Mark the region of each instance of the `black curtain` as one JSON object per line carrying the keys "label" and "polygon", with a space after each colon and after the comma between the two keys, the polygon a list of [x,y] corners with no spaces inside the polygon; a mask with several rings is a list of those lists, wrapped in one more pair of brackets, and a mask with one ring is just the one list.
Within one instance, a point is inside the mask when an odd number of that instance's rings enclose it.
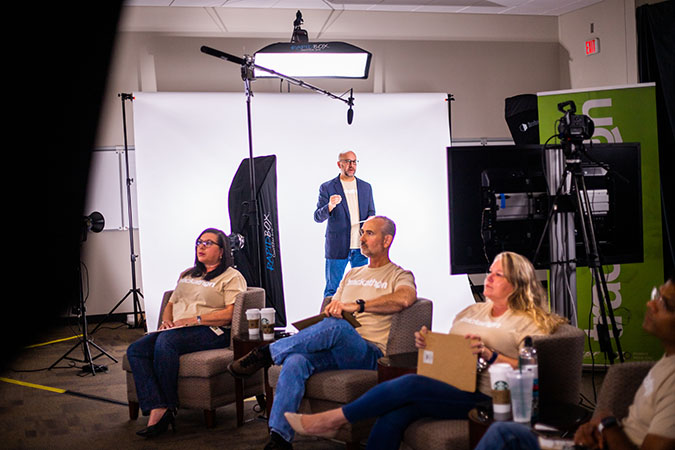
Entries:
{"label": "black curtain", "polygon": [[0,333],[0,369],[10,366],[22,347],[54,336],[50,332],[67,306],[77,301],[79,294],[80,241],[82,234],[84,205],[91,152],[95,143],[103,97],[106,87],[122,0],[95,2],[77,1],[39,5],[18,2],[9,7],[15,38],[7,47],[3,60],[7,69],[3,100],[9,122],[3,127],[5,180],[12,180],[5,189],[3,213],[6,218],[5,254],[11,261],[9,289],[13,292],[5,298],[3,316],[7,321]]}
{"label": "black curtain", "polygon": [[[265,289],[266,305],[276,310],[276,326],[286,326],[286,319],[280,251],[278,225],[276,169],[276,157],[272,155],[254,158],[255,198],[255,205],[250,205],[251,193],[249,159],[243,159],[230,186],[228,204],[232,233],[244,235],[245,245],[243,249],[235,252],[235,262],[238,269],[246,279],[249,286],[261,287]],[[256,222],[255,207],[258,212],[258,222]]]}
{"label": "black curtain", "polygon": [[673,250],[673,228],[675,224],[675,178],[672,171],[675,166],[675,0],[671,0],[657,4],[639,6],[636,11],[639,82],[656,82],[656,94],[660,173],[661,183],[665,278],[671,273],[675,264],[675,258]]}

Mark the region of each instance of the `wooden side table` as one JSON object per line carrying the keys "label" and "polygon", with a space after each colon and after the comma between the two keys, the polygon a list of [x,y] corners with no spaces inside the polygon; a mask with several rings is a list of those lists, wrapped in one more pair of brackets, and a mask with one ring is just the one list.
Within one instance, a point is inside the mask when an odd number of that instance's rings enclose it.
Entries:
{"label": "wooden side table", "polygon": [[[272,343],[276,340],[263,340],[261,336],[257,338],[251,338],[247,332],[233,337],[233,358],[236,360],[244,356],[255,348]],[[244,422],[243,418],[244,404],[244,380],[234,377],[235,387],[235,401],[237,426],[241,426]],[[266,414],[269,418],[273,397],[273,392],[269,384],[268,374],[268,370],[264,369],[263,375],[264,379],[264,387],[266,399]]]}
{"label": "wooden side table", "polygon": [[377,363],[378,379],[378,383],[380,383],[406,374],[417,373],[417,364],[418,352],[409,352],[407,353],[393,354],[379,358]]}

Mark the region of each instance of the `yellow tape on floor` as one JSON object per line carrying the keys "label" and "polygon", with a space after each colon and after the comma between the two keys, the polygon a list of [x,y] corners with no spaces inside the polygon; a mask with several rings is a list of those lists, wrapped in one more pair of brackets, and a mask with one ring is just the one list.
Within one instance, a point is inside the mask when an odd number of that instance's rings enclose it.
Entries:
{"label": "yellow tape on floor", "polygon": [[78,392],[31,383],[0,377],[0,381],[6,382],[11,384],[43,390],[52,392],[57,393],[64,394],[106,402],[120,405],[124,406],[128,406],[128,403],[123,402],[116,400]]}
{"label": "yellow tape on floor", "polygon": [[63,389],[40,385],[32,383],[24,382],[16,380],[0,377],[0,381],[4,381],[5,382],[22,386],[34,388],[53,392],[58,393],[66,393],[67,391]]}
{"label": "yellow tape on floor", "polygon": [[49,345],[51,344],[65,341],[75,339],[82,337],[82,333],[71,337],[59,339],[43,343],[36,344],[30,345],[25,347],[26,349]]}

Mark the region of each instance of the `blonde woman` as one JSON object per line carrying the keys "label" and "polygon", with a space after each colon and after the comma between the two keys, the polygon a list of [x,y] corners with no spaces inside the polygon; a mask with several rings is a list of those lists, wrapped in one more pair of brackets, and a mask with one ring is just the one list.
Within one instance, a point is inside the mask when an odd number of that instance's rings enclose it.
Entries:
{"label": "blonde woman", "polygon": [[[398,449],[404,432],[410,423],[424,417],[439,419],[464,419],[476,404],[489,400],[491,393],[487,371],[482,371],[479,375],[477,392],[465,392],[443,382],[419,375],[406,375],[378,385],[353,402],[342,407],[317,414],[309,415],[286,413],[286,418],[299,434],[333,437],[342,425],[374,417],[378,417],[368,439],[367,449]],[[484,294],[488,301],[469,306],[456,316],[450,332],[471,339],[473,352],[491,364],[501,362],[517,368],[517,355],[526,335],[550,334],[565,320],[558,316],[548,313],[545,308],[546,294],[536,277],[534,267],[524,256],[510,252],[498,254],[492,264],[484,285]],[[418,348],[424,348],[427,330],[424,326],[420,331],[415,333],[415,343]]]}

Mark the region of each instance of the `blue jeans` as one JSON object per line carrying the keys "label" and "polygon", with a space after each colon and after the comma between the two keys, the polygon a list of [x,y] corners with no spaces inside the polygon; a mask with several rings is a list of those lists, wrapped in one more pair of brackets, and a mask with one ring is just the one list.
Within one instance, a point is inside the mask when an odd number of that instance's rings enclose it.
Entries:
{"label": "blue jeans", "polygon": [[350,249],[347,259],[326,259],[325,269],[326,283],[324,294],[324,298],[333,295],[336,291],[344,275],[347,264],[349,263],[352,268],[363,266],[368,263],[368,258],[361,254],[360,249]]}
{"label": "blue jeans", "polygon": [[540,450],[537,436],[527,426],[513,422],[494,422],[485,433],[474,450]]}
{"label": "blue jeans", "polygon": [[294,433],[284,416],[284,412],[297,412],[305,390],[305,381],[314,373],[328,370],[349,369],[365,369],[376,370],[378,360],[383,353],[373,344],[363,339],[347,321],[330,317],[291,336],[284,338],[271,344],[269,348],[274,364],[283,365],[277,382],[276,391],[268,423],[270,430],[276,432],[288,442],[293,440]]}
{"label": "blue jeans", "polygon": [[406,428],[415,420],[426,417],[437,419],[466,419],[469,411],[481,402],[488,401],[489,397],[479,392],[465,392],[443,382],[422,375],[409,374],[378,384],[356,400],[344,406],[342,410],[347,420],[351,423],[374,417],[378,418],[369,435],[367,449],[398,449]]}
{"label": "blue jeans", "polygon": [[161,408],[169,408],[174,409],[178,407],[177,383],[178,379],[179,359],[181,355],[198,351],[228,347],[230,342],[230,328],[220,328],[224,331],[219,337],[208,326],[194,326],[148,334],[130,345],[127,350],[127,355],[134,379],[140,407],[144,415],[148,415],[152,409]]}

